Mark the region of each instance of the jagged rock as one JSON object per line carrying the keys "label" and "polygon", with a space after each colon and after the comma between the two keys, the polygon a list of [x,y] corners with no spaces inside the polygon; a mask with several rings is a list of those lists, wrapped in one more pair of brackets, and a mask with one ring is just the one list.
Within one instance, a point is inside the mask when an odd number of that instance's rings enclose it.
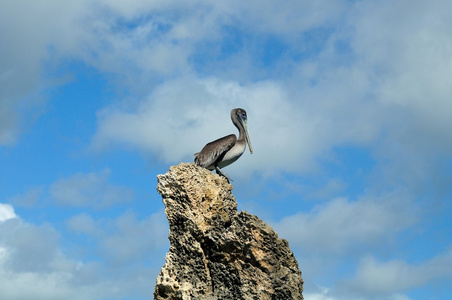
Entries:
{"label": "jagged rock", "polygon": [[158,276],[153,299],[229,299],[233,300],[246,299],[302,299],[303,282],[297,262],[286,240],[280,239],[272,228],[257,217],[244,211],[237,213],[237,203],[231,192],[232,186],[224,178],[191,163],[182,163],[171,168],[165,175],[158,175],[158,191],[162,196],[170,228],[169,238],[171,247],[165,258],[166,262]]}

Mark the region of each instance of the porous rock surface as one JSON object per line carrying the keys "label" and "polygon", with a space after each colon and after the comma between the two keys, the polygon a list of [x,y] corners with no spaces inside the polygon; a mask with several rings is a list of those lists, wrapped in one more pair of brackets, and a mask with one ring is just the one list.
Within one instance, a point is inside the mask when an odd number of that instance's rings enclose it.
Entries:
{"label": "porous rock surface", "polygon": [[158,175],[158,191],[162,196],[170,228],[169,238],[171,247],[165,258],[166,261],[157,279],[154,295],[154,299],[231,299],[235,300],[244,299],[302,299],[303,282],[297,262],[286,240],[278,238],[277,234],[272,228],[257,217],[244,211],[237,213],[237,203],[231,192],[232,186],[224,178],[191,163],[182,163],[172,167],[165,175]]}

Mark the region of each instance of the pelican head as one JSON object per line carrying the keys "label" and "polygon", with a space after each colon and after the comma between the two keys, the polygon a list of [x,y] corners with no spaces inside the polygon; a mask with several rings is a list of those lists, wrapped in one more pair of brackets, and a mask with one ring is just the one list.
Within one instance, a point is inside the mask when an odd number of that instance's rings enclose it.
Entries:
{"label": "pelican head", "polygon": [[244,134],[247,143],[251,154],[253,153],[250,139],[247,124],[247,115],[245,110],[241,108],[236,108],[231,111],[231,117],[232,121],[237,128],[239,129],[240,135]]}

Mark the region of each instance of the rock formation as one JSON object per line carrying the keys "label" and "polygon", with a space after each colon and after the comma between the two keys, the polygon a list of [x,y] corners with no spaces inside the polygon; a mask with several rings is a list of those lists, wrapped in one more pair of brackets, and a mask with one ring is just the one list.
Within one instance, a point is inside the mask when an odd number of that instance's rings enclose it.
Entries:
{"label": "rock formation", "polygon": [[272,228],[257,217],[244,211],[237,213],[237,203],[231,192],[232,186],[226,179],[191,163],[182,163],[171,168],[165,175],[158,175],[158,191],[162,196],[170,228],[169,238],[171,247],[165,258],[166,262],[158,276],[153,299],[229,299],[233,300],[246,299],[302,299],[303,282],[297,262],[285,239],[280,239]]}

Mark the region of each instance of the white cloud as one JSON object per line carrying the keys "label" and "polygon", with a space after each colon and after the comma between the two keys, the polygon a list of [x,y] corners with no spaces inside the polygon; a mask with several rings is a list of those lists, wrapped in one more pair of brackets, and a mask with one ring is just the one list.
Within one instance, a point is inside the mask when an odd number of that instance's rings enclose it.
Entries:
{"label": "white cloud", "polygon": [[338,198],[317,206],[307,213],[301,212],[283,219],[274,225],[278,233],[291,242],[291,246],[297,249],[302,249],[302,252],[317,256],[342,255],[352,252],[356,249],[365,249],[370,248],[375,249],[378,244],[390,242],[393,236],[412,225],[416,220],[416,210],[404,199],[394,194],[385,198],[381,197],[375,198],[363,198],[353,202],[343,198]]}
{"label": "white cloud", "polygon": [[101,173],[76,174],[68,178],[58,180],[50,186],[49,191],[51,200],[60,205],[76,206],[80,206],[84,207],[88,206],[96,208],[103,208],[111,206],[115,204],[129,201],[132,199],[133,193],[130,189],[122,186],[115,186],[108,183],[110,171],[106,170]]}
{"label": "white cloud", "polygon": [[[35,205],[40,201],[50,200],[50,202],[60,205],[78,207],[90,207],[96,209],[107,208],[117,204],[131,201],[134,195],[133,190],[124,186],[111,184],[109,181],[111,172],[108,168],[100,172],[82,173],[77,173],[66,178],[62,178],[47,186],[43,185],[32,188],[23,194],[8,198],[11,203],[27,207],[31,207]],[[78,220],[74,220],[75,224]]]}
{"label": "white cloud", "polygon": [[[129,212],[115,219],[96,219],[87,215],[79,215],[67,221],[68,226],[79,234],[95,235],[96,239],[90,240],[90,244],[74,244],[75,238],[70,245],[71,249],[64,249],[59,233],[49,225],[36,226],[16,217],[0,222],[0,287],[2,299],[6,300],[19,299],[104,299],[123,298],[145,299],[152,298],[153,284],[160,268],[164,263],[163,259],[167,246],[167,228],[163,213],[159,212],[141,220]],[[76,253],[77,258],[70,256],[74,248],[84,248],[84,254]],[[88,219],[88,227],[79,225]],[[94,224],[98,229],[87,228]],[[153,258],[161,256],[161,260]]]}
{"label": "white cloud", "polygon": [[0,87],[2,92],[0,96],[0,146],[14,143],[24,126],[23,124],[35,119],[35,114],[41,113],[41,105],[43,101],[42,91],[52,85],[43,73],[42,63],[48,54],[49,47],[57,41],[63,43],[77,31],[71,25],[75,15],[79,13],[79,5],[58,3],[58,1],[44,0],[33,1],[24,5],[16,1],[4,0],[0,12],[0,38],[3,42],[0,51]]}
{"label": "white cloud", "polygon": [[414,190],[421,188],[439,190],[445,188],[440,186],[446,171],[442,168],[444,159],[449,159],[452,151],[452,137],[448,131],[452,124],[452,120],[449,116],[452,109],[450,98],[452,92],[451,59],[450,52],[452,45],[451,20],[444,14],[451,8],[451,3],[444,1],[433,1],[428,3],[421,1],[413,1],[409,3],[402,1],[381,1],[377,2],[360,2],[355,5],[347,21],[354,30],[350,44],[356,55],[355,67],[359,67],[371,83],[367,91],[379,117],[378,121],[383,133],[374,147],[375,153],[380,161],[380,178],[387,178],[385,185],[393,183],[408,185]]}
{"label": "white cloud", "polygon": [[11,199],[8,200],[16,205],[20,205],[23,206],[30,207],[36,204],[41,198],[44,193],[45,189],[45,186],[41,185],[42,186],[35,187],[29,190],[25,193],[11,198]]}
{"label": "white cloud", "polygon": [[6,99],[0,99],[0,145],[10,144],[14,142],[17,130],[16,126],[17,118],[13,111],[12,106]]}
{"label": "white cloud", "polygon": [[397,295],[413,288],[420,288],[429,283],[440,280],[448,280],[452,279],[452,251],[449,250],[429,260],[425,261],[418,265],[410,264],[401,260],[393,260],[385,262],[381,262],[370,256],[363,258],[358,266],[354,279],[344,281],[339,284],[341,292],[345,292],[347,294],[368,296]]}
{"label": "white cloud", "polygon": [[135,263],[140,263],[150,252],[158,250],[163,246],[167,245],[168,228],[166,219],[163,212],[156,213],[144,219],[139,220],[136,215],[130,212],[127,212],[115,219],[102,219],[96,220],[91,216],[85,213],[74,216],[67,220],[66,224],[70,230],[78,234],[83,234],[87,236],[96,238],[97,252],[101,253],[104,258],[114,265],[132,265]]}
{"label": "white cloud", "polygon": [[[36,226],[25,223],[18,217],[2,223],[0,227],[0,245],[7,249],[8,259],[5,265],[8,269],[17,272],[44,272],[51,269],[58,256],[56,247],[58,242],[59,236],[55,230],[49,226]],[[33,251],[32,255],[29,251]]]}
{"label": "white cloud", "polygon": [[334,300],[339,299],[335,297],[330,295],[330,289],[323,287],[317,287],[316,286],[315,291],[306,292],[306,286],[304,291],[303,296],[305,300]]}
{"label": "white cloud", "polygon": [[[145,219],[139,221],[133,213],[126,213],[115,219],[110,232],[108,236],[104,236],[99,243],[100,252],[114,265],[120,265],[129,266],[135,263],[140,265],[145,261],[150,262],[150,253],[158,250],[168,244],[168,230],[166,218],[162,211],[150,216]],[[153,263],[163,262],[163,255],[160,260],[155,259]]]}
{"label": "white cloud", "polygon": [[101,231],[94,220],[91,216],[85,213],[84,213],[77,215],[70,218],[66,221],[66,223],[69,229],[77,233],[80,233],[90,235],[97,235],[101,233]]}
{"label": "white cloud", "polygon": [[13,206],[9,204],[6,204],[0,203],[0,223],[8,220],[11,219],[17,218],[17,215],[15,214]]}

